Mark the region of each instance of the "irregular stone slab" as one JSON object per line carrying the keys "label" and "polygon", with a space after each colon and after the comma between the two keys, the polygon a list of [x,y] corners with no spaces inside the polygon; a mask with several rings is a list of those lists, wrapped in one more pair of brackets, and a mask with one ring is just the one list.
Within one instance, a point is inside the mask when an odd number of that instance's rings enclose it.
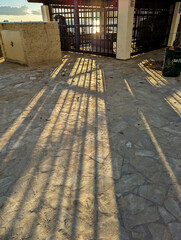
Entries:
{"label": "irregular stone slab", "polygon": [[[115,215],[107,215],[106,217],[106,214],[99,214],[102,220],[99,223],[99,231],[98,229],[99,238],[97,239],[103,239],[107,240],[111,239],[118,240],[120,239],[120,229],[118,228],[117,221],[117,214]],[[122,237],[125,236],[127,236],[125,232],[124,231]],[[81,240],[86,239],[92,239],[90,238],[85,238],[85,237]],[[85,227],[84,232],[84,234],[87,230]]]}
{"label": "irregular stone slab", "polygon": [[137,174],[125,175],[122,177],[121,178],[115,186],[116,193],[124,193],[132,190],[133,188],[138,187],[144,183],[145,181],[143,177],[138,173]]}
{"label": "irregular stone slab", "polygon": [[150,125],[155,127],[160,128],[165,125],[168,124],[168,120],[167,119],[160,116],[152,115],[149,120],[148,120]]}
{"label": "irregular stone slab", "polygon": [[165,202],[166,209],[171,213],[179,220],[181,219],[181,211],[179,207],[179,202],[175,201],[173,198],[169,197],[168,198]]}
{"label": "irregular stone slab", "polygon": [[113,181],[112,177],[109,177],[108,175],[108,177],[104,175],[99,175],[98,182],[98,183],[99,192],[105,193],[105,191],[107,196],[109,191],[111,188],[113,188],[114,184],[113,186]]}
{"label": "irregular stone slab", "polygon": [[19,142],[17,141],[14,141],[10,142],[10,143],[8,147],[9,150],[14,150],[18,148],[19,148],[24,145],[24,142],[20,141]]}
{"label": "irregular stone slab", "polygon": [[168,195],[168,197],[170,197],[178,201],[180,200],[181,202],[181,196],[179,196],[178,189],[179,186],[181,192],[181,185],[176,187],[177,186],[173,185],[169,188]]}
{"label": "irregular stone slab", "polygon": [[121,197],[121,193],[116,193],[116,197],[119,198]]}
{"label": "irregular stone slab", "polygon": [[179,223],[174,222],[169,224],[168,224],[170,232],[171,232],[172,238],[174,240],[180,240],[181,238],[181,224]]}
{"label": "irregular stone slab", "polygon": [[51,234],[45,239],[48,240],[55,240],[56,238],[57,237],[53,234]]}
{"label": "irregular stone slab", "polygon": [[15,181],[15,178],[12,176],[7,177],[2,179],[0,179],[0,194],[5,193],[8,189],[11,184]]}
{"label": "irregular stone slab", "polygon": [[[80,186],[82,191],[84,191],[84,194],[87,193],[85,194],[89,193],[94,192],[95,184],[94,184],[95,182],[94,181],[96,181],[98,185],[99,193],[101,195],[105,193],[107,196],[109,192],[113,187],[113,178],[108,176],[102,175],[100,175],[97,180],[94,180],[93,182],[93,178],[91,177],[85,177],[87,176],[82,177],[81,182],[81,186]],[[71,190],[76,190],[76,188],[74,189],[75,188],[71,187]],[[75,187],[77,185],[75,182]],[[73,186],[73,183],[72,184]]]}
{"label": "irregular stone slab", "polygon": [[133,167],[129,164],[124,164],[122,167],[122,174],[125,175],[130,175],[135,173],[135,168]]}
{"label": "irregular stone slab", "polygon": [[128,229],[132,229],[134,227],[138,225],[145,224],[150,222],[154,222],[158,220],[159,220],[159,216],[156,207],[149,207],[145,209],[144,210],[137,214],[125,214],[124,212],[124,219],[125,225]]}
{"label": "irregular stone slab", "polygon": [[[176,178],[179,183],[181,180],[181,164],[180,159],[172,158],[167,157],[167,160],[172,170],[173,171]],[[177,147],[180,148],[180,145]],[[174,149],[172,148],[173,150],[174,152]],[[177,151],[177,149],[175,150],[175,151]],[[180,143],[180,138],[179,141]],[[181,198],[180,199],[181,201]]]}
{"label": "irregular stone slab", "polygon": [[146,157],[141,159],[141,161],[140,162],[140,157],[135,157],[135,158],[130,160],[131,165],[135,166],[133,167],[135,168],[140,172],[146,177],[150,179],[151,179],[154,174],[158,171],[158,172],[162,171],[163,166],[154,160],[154,159]]}
{"label": "irregular stone slab", "polygon": [[119,169],[115,169],[113,173],[113,179],[115,180],[119,180],[121,176],[121,169],[117,168]]}
{"label": "irregular stone slab", "polygon": [[143,132],[145,133],[141,133],[141,136],[136,143],[137,147],[141,150],[142,149],[146,149],[150,151],[152,151],[153,148],[154,150],[154,146],[152,141],[150,137],[147,133]]}
{"label": "irregular stone slab", "polygon": [[0,208],[1,208],[5,205],[7,198],[3,196],[4,197],[0,197]]}
{"label": "irregular stone slab", "polygon": [[138,121],[138,117],[135,115],[133,115],[131,116],[127,118],[126,117],[126,122],[130,124],[134,123],[137,119]]}
{"label": "irregular stone slab", "polygon": [[22,113],[22,109],[15,109],[12,114],[13,115],[20,115],[18,114]]}
{"label": "irregular stone slab", "polygon": [[151,157],[155,156],[155,153],[151,151],[142,150],[135,153],[136,156],[147,157]]}
{"label": "irregular stone slab", "polygon": [[135,127],[142,131],[147,129],[146,128],[146,127],[144,123],[142,122],[144,121],[137,121],[134,125]]}
{"label": "irregular stone slab", "polygon": [[180,134],[181,136],[181,131],[172,129],[168,127],[163,127],[162,129],[170,133],[175,134]]}
{"label": "irregular stone slab", "polygon": [[132,230],[132,237],[138,239],[142,239],[147,235],[143,227],[144,226],[138,226],[140,227],[135,227],[133,232]]}
{"label": "irregular stone slab", "polygon": [[120,153],[120,150],[123,150],[125,146],[126,141],[124,139],[120,139],[120,136],[116,135],[118,136],[114,136],[111,140],[112,145],[112,149],[117,152]]}
{"label": "irregular stone slab", "polygon": [[132,143],[130,142],[129,142],[126,144],[127,148],[131,148],[132,147]]}
{"label": "irregular stone slab", "polygon": [[162,217],[165,223],[166,224],[170,222],[175,220],[175,218],[164,209],[166,208],[160,207],[158,209],[160,214]]}
{"label": "irregular stone slab", "polygon": [[161,184],[154,184],[150,185],[145,185],[140,187],[138,193],[141,196],[147,199],[151,200],[156,203],[162,205],[163,202],[166,194],[167,187],[165,185]]}
{"label": "irregular stone slab", "polygon": [[126,129],[127,125],[127,123],[123,121],[121,121],[121,122],[117,124],[117,125],[112,128],[112,132],[115,133],[117,133]]}
{"label": "irregular stone slab", "polygon": [[[71,239],[72,230],[75,226],[75,238],[79,240],[95,239],[94,232],[96,224],[98,231],[98,238],[104,240],[128,240],[132,239],[147,240],[154,240],[149,231],[148,225],[161,223],[169,224],[179,220],[165,206],[161,206],[157,203],[162,201],[162,196],[155,192],[163,183],[170,188],[168,194],[177,204],[177,193],[165,167],[155,148],[144,123],[140,118],[137,110],[142,110],[149,125],[160,126],[168,122],[174,121],[179,127],[167,126],[175,131],[180,130],[179,125],[181,121],[178,117],[163,99],[178,89],[180,83],[173,79],[168,79],[165,93],[147,83],[140,85],[139,81],[146,80],[141,69],[138,74],[137,64],[142,60],[132,60],[128,63],[121,64],[115,60],[93,57],[76,55],[67,53],[67,65],[61,69],[67,68],[66,76],[61,78],[62,69],[55,80],[51,82],[51,74],[59,66],[40,69],[44,74],[43,78],[35,73],[40,70],[24,68],[17,74],[17,66],[0,84],[7,90],[0,94],[1,102],[0,113],[1,135],[9,129],[17,118],[27,107],[31,112],[7,143],[6,154],[1,154],[4,159],[7,155],[10,146],[12,157],[16,160],[8,159],[1,171],[0,178],[6,178],[3,176],[14,176],[18,181],[13,183],[6,192],[9,196],[12,187],[16,188],[1,209],[3,219],[0,234],[0,240],[4,234],[8,234],[9,226],[14,218],[13,235],[7,239],[24,239],[32,236],[29,230],[33,228],[33,239],[51,239],[51,234],[57,239]],[[179,145],[180,135],[176,133],[170,133],[162,129],[151,127],[156,138],[160,144],[170,166],[179,183],[181,182],[180,163],[181,150]],[[132,99],[122,78],[124,73],[130,72],[130,68],[132,72],[126,78],[137,100]],[[96,62],[101,63],[99,71],[104,70],[106,90],[103,94],[101,74],[96,74]],[[34,108],[28,106],[31,101],[44,86],[46,89],[41,98],[35,104]],[[150,182],[154,187],[150,191],[159,198],[153,201],[148,193],[144,191],[142,185],[148,186]],[[29,85],[23,85],[13,89],[12,83],[16,85],[32,77],[36,77],[35,81],[28,81]],[[0,67],[1,74],[6,71],[11,72],[11,67],[3,63]],[[15,145],[17,140],[22,136],[23,146]],[[118,232],[116,226],[120,219],[120,225],[125,221],[125,226],[121,225]],[[148,201],[137,194],[140,188],[140,193],[149,198]],[[127,142],[132,142],[132,148],[126,147]],[[26,128],[29,127],[25,135],[21,135]],[[75,76],[69,76],[73,69]],[[22,207],[21,200],[26,197]],[[135,74],[139,75],[135,82]],[[111,151],[107,158],[107,150]],[[80,60],[80,67],[76,62]],[[87,60],[89,65],[86,71]],[[114,74],[109,70],[114,69]],[[146,96],[149,101],[144,101]],[[140,153],[135,157],[135,152]],[[129,233],[127,227],[131,227]],[[18,216],[14,219],[16,212]],[[155,53],[151,56],[155,58]],[[138,126],[133,125],[137,122]],[[33,158],[30,158],[33,152]]]}
{"label": "irregular stone slab", "polygon": [[97,162],[101,164],[105,162],[106,159],[110,153],[109,151],[105,151],[105,152],[100,153],[102,154],[95,154],[95,152],[92,152],[89,156],[90,159]]}
{"label": "irregular stone slab", "polygon": [[163,166],[160,165],[160,167],[156,168],[155,171],[151,177],[150,175],[149,181],[150,179],[151,183],[156,184],[161,182],[162,183],[166,185],[173,184],[173,183],[169,175],[168,174],[168,173]]}
{"label": "irregular stone slab", "polygon": [[32,81],[38,79],[36,77],[32,76],[30,76],[30,80]]}
{"label": "irregular stone slab", "polygon": [[121,209],[123,210],[125,214],[131,214],[133,215],[138,214],[143,211],[147,208],[153,204],[148,201],[147,201],[141,197],[138,196],[133,194],[130,194],[124,197],[120,198]]}
{"label": "irregular stone slab", "polygon": [[153,223],[154,224],[149,224],[148,229],[149,227],[149,230],[151,233],[154,240],[172,240],[172,238],[169,232],[165,226],[161,224],[157,224]]}
{"label": "irregular stone slab", "polygon": [[24,84],[22,83],[15,85],[14,88],[18,88],[19,87]]}
{"label": "irregular stone slab", "polygon": [[111,155],[112,169],[112,177],[116,180],[120,179],[122,170],[123,161],[123,157],[119,156],[115,155],[117,156]]}
{"label": "irregular stone slab", "polygon": [[120,239],[125,240],[130,240],[129,236],[125,229],[125,227],[124,229],[121,225],[119,228],[120,232]]}

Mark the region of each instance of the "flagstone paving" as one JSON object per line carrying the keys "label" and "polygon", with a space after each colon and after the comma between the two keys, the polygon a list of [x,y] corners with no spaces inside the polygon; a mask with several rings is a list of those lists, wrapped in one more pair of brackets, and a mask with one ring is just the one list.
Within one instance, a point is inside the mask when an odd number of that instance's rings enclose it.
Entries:
{"label": "flagstone paving", "polygon": [[0,239],[61,240],[155,240],[181,240],[181,91],[181,76],[177,78],[166,78],[161,75],[161,71],[152,66],[163,59],[164,51],[159,50],[124,61],[117,60],[112,58],[65,52],[62,61],[55,66],[44,66],[33,68],[0,61],[0,191]]}

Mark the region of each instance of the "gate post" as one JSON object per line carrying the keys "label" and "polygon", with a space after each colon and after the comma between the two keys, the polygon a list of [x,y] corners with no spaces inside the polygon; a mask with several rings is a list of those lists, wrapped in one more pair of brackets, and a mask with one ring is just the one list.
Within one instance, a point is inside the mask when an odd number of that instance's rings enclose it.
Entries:
{"label": "gate post", "polygon": [[174,43],[177,34],[178,24],[179,26],[180,17],[179,8],[181,3],[180,2],[176,2],[175,5],[174,13],[173,17],[172,22],[170,33],[169,35],[168,46],[173,46],[173,41]]}
{"label": "gate post", "polygon": [[50,19],[49,6],[47,5],[43,5],[42,7],[41,5],[42,17],[44,22],[46,22],[50,21]]}
{"label": "gate post", "polygon": [[135,0],[118,0],[118,18],[117,45],[117,49],[116,58],[118,59],[125,60],[130,58],[131,52],[132,33],[133,31],[133,22],[134,14]]}
{"label": "gate post", "polygon": [[74,18],[75,20],[75,44],[76,46],[75,47],[77,52],[80,48],[80,36],[79,21],[79,15],[78,4],[78,0],[74,0],[74,8],[75,14]]}

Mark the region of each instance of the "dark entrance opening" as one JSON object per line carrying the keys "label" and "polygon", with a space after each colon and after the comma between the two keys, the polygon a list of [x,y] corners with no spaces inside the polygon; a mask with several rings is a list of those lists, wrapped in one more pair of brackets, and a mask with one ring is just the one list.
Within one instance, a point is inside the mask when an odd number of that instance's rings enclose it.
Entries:
{"label": "dark entrance opening", "polygon": [[51,20],[57,20],[59,23],[59,27],[61,39],[62,50],[66,50],[93,53],[102,55],[115,56],[116,54],[117,26],[118,8],[118,0],[99,0],[95,1],[89,0],[80,1],[76,0],[68,0],[61,4],[50,4],[50,12]]}
{"label": "dark entrance opening", "polygon": [[167,1],[163,0],[157,1],[159,0],[151,0],[145,1],[141,0],[137,0],[135,5],[134,22],[133,26],[132,49],[132,55],[149,51],[168,46],[167,45],[170,31],[175,4],[174,1],[168,0]]}

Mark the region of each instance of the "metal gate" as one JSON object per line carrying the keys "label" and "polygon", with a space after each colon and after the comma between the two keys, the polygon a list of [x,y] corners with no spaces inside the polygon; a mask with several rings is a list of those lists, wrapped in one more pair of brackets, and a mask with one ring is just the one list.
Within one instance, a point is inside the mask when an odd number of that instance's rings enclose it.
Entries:
{"label": "metal gate", "polygon": [[146,1],[140,0],[136,0],[133,29],[132,46],[132,55],[149,51],[161,48],[167,46],[172,20],[174,9],[174,1],[168,0],[167,1],[163,0],[150,0]]}
{"label": "metal gate", "polygon": [[[50,11],[51,21],[56,20],[59,22],[59,26],[61,39],[61,44],[62,50],[66,50],[84,52],[93,53],[102,55],[115,56],[116,54],[117,27],[118,5],[118,0],[94,0],[96,1],[88,0],[82,0],[76,1],[72,0],[68,0],[61,4],[50,4]],[[74,3],[77,2],[77,5]]]}

